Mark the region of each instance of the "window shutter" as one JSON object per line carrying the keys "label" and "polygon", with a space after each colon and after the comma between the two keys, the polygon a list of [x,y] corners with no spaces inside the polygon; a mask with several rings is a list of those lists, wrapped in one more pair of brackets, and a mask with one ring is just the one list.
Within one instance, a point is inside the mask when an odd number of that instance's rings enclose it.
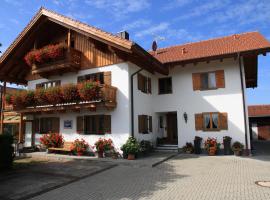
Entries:
{"label": "window shutter", "polygon": [[85,120],[84,116],[77,116],[77,133],[79,134],[83,134],[84,133],[84,129],[85,125],[84,127]]}
{"label": "window shutter", "polygon": [[52,132],[55,133],[59,133],[60,129],[59,121],[60,121],[58,117],[53,117],[52,120]]}
{"label": "window shutter", "polygon": [[61,81],[59,80],[58,79],[55,83],[56,86],[60,86],[61,85]]}
{"label": "window shutter", "polygon": [[219,113],[219,124],[220,122],[219,126],[221,130],[228,130],[228,118],[227,113]]}
{"label": "window shutter", "polygon": [[192,75],[193,85],[193,89],[194,91],[202,89],[201,88],[201,74],[199,73],[193,73]]}
{"label": "window shutter", "polygon": [[35,118],[34,121],[34,131],[35,133],[39,133],[40,131],[39,122],[39,118]]}
{"label": "window shutter", "polygon": [[111,71],[106,71],[108,72],[104,72],[104,84],[107,85],[111,85]]}
{"label": "window shutter", "polygon": [[138,86],[138,90],[144,91],[143,90],[143,76],[140,74],[137,75]]}
{"label": "window shutter", "polygon": [[215,72],[216,74],[216,84],[217,88],[225,88],[225,81],[224,74],[224,70],[219,70]]}
{"label": "window shutter", "polygon": [[201,113],[197,114],[195,114],[195,127],[196,131],[201,130],[203,130],[203,114]]}
{"label": "window shutter", "polygon": [[142,133],[145,133],[143,134],[148,133],[148,116],[146,115],[142,115],[143,117],[143,128]]}
{"label": "window shutter", "polygon": [[104,132],[107,133],[111,133],[111,115],[104,115]]}
{"label": "window shutter", "polygon": [[148,87],[148,91],[147,92],[151,94],[151,78],[147,78],[147,81],[148,85],[147,83]]}
{"label": "window shutter", "polygon": [[150,116],[148,117],[149,123],[149,132],[152,132],[152,116]]}
{"label": "window shutter", "polygon": [[141,133],[143,132],[143,120],[142,115],[138,115],[138,132]]}

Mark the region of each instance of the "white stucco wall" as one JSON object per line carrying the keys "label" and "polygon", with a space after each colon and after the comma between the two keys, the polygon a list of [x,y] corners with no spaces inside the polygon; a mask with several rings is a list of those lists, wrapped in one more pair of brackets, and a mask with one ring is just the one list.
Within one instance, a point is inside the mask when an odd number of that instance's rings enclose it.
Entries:
{"label": "white stucco wall", "polygon": [[[129,135],[130,131],[130,113],[129,90],[129,70],[128,63],[122,63],[104,67],[82,70],[77,73],[68,73],[61,76],[54,76],[49,79],[41,79],[37,80],[29,81],[28,85],[28,89],[35,89],[36,84],[46,81],[53,80],[61,80],[61,84],[70,83],[77,83],[77,77],[86,74],[97,73],[95,72],[111,71],[111,75],[112,85],[118,88],[117,93],[117,106],[114,110],[110,111],[104,110],[99,110],[96,112],[92,112],[85,110],[81,111],[81,113],[71,112],[64,113],[62,114],[58,113],[47,115],[41,115],[44,116],[56,116],[60,117],[60,133],[62,133],[66,141],[72,141],[77,138],[84,138],[89,144],[93,145],[97,139],[101,137],[112,138],[115,145],[119,148],[127,139]],[[111,128],[112,134],[103,135],[81,135],[76,133],[76,117],[85,114],[89,115],[104,114],[111,114]],[[73,120],[73,129],[64,129],[64,120]],[[39,138],[40,134],[35,137]],[[35,140],[38,142],[38,139]]]}
{"label": "white stucco wall", "polygon": [[[216,137],[220,143],[222,140],[223,136],[229,136],[233,138],[233,141],[239,141],[245,144],[245,135],[244,122],[243,107],[241,87],[240,77],[240,73],[237,61],[230,59],[224,59],[223,62],[217,61],[208,63],[204,62],[196,65],[190,64],[184,67],[178,66],[170,70],[170,75],[172,79],[173,94],[158,95],[158,84],[157,79],[153,79],[153,96],[151,104],[154,112],[160,112],[177,111],[178,125],[178,146],[181,147],[187,142],[192,142],[195,136],[199,136],[205,139],[208,137]],[[195,114],[203,112],[228,112],[228,130],[224,130],[216,132],[211,132],[195,131]],[[193,91],[192,77],[192,73],[201,72],[214,71],[219,69],[223,69],[225,74],[225,88],[221,88],[216,90],[198,91]],[[184,123],[183,114],[185,111],[188,115],[188,122]]]}

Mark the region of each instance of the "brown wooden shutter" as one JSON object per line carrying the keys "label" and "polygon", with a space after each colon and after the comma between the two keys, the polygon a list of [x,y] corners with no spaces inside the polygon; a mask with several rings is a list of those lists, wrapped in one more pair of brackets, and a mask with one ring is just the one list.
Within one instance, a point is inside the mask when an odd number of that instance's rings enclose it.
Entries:
{"label": "brown wooden shutter", "polygon": [[106,71],[108,72],[104,72],[104,84],[107,85],[111,85],[111,71]]}
{"label": "brown wooden shutter", "polygon": [[219,113],[219,128],[222,130],[228,130],[228,118],[227,113]]}
{"label": "brown wooden shutter", "polygon": [[52,120],[52,132],[55,133],[59,133],[60,129],[60,119],[57,117],[53,117]]}
{"label": "brown wooden shutter", "polygon": [[144,91],[143,90],[143,76],[139,73],[137,76],[138,86],[138,90]]}
{"label": "brown wooden shutter", "polygon": [[111,115],[104,115],[104,132],[107,133],[111,133]]}
{"label": "brown wooden shutter", "polygon": [[193,85],[193,89],[194,91],[202,89],[201,88],[201,74],[199,73],[193,73],[192,76]]}
{"label": "brown wooden shutter", "polygon": [[141,133],[143,132],[143,119],[142,115],[138,115],[138,132]]}
{"label": "brown wooden shutter", "polygon": [[195,128],[198,132],[198,130],[203,130],[203,114],[201,113],[197,114],[195,114]]}
{"label": "brown wooden shutter", "polygon": [[61,85],[61,81],[59,80],[58,79],[55,83],[55,86],[60,86]]}
{"label": "brown wooden shutter", "polygon": [[148,116],[146,115],[142,115],[143,117],[143,128],[142,132],[145,133],[149,132],[148,131]]}
{"label": "brown wooden shutter", "polygon": [[148,91],[147,92],[151,94],[151,78],[147,78],[147,81],[148,85],[147,83],[148,87]]}
{"label": "brown wooden shutter", "polygon": [[149,132],[152,132],[152,116],[150,116],[148,117],[149,123]]}
{"label": "brown wooden shutter", "polygon": [[34,131],[35,133],[39,133],[40,132],[39,119],[40,118],[35,118],[34,121]]}
{"label": "brown wooden shutter", "polygon": [[215,72],[216,74],[216,84],[217,88],[225,88],[225,81],[224,74],[224,70],[219,70]]}
{"label": "brown wooden shutter", "polygon": [[84,116],[77,116],[77,133],[79,134],[83,134],[84,133],[84,129],[85,125],[84,127],[85,120]]}

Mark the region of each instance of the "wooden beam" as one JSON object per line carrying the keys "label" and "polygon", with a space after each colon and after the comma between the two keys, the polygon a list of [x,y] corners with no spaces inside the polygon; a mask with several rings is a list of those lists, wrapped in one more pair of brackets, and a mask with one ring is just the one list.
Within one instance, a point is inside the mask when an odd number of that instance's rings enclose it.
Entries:
{"label": "wooden beam", "polygon": [[19,128],[19,143],[22,143],[23,139],[23,126],[24,128],[23,123],[23,115],[24,114],[20,113]]}
{"label": "wooden beam", "polygon": [[0,125],[1,131],[0,129],[0,134],[3,134],[4,132],[4,123],[3,125],[4,118],[5,102],[6,87],[6,83],[5,81],[2,88],[1,86],[1,120]]}

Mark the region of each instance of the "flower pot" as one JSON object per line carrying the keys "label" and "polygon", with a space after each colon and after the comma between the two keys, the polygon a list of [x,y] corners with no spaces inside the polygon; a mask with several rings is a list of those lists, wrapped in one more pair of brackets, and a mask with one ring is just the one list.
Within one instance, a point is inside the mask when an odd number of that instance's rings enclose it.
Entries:
{"label": "flower pot", "polygon": [[216,147],[210,147],[208,151],[209,156],[212,156],[216,155],[216,149],[217,151]]}
{"label": "flower pot", "polygon": [[78,151],[77,154],[77,156],[83,156],[84,151],[83,153],[83,151]]}
{"label": "flower pot", "polygon": [[195,139],[194,142],[194,153],[197,154],[201,154],[201,141],[203,140],[199,139]]}
{"label": "flower pot", "polygon": [[103,158],[103,152],[98,152],[98,158]]}
{"label": "flower pot", "polygon": [[241,151],[234,151],[234,155],[236,156],[240,156],[241,155]]}
{"label": "flower pot", "polygon": [[133,154],[128,154],[128,160],[135,160],[135,155]]}

